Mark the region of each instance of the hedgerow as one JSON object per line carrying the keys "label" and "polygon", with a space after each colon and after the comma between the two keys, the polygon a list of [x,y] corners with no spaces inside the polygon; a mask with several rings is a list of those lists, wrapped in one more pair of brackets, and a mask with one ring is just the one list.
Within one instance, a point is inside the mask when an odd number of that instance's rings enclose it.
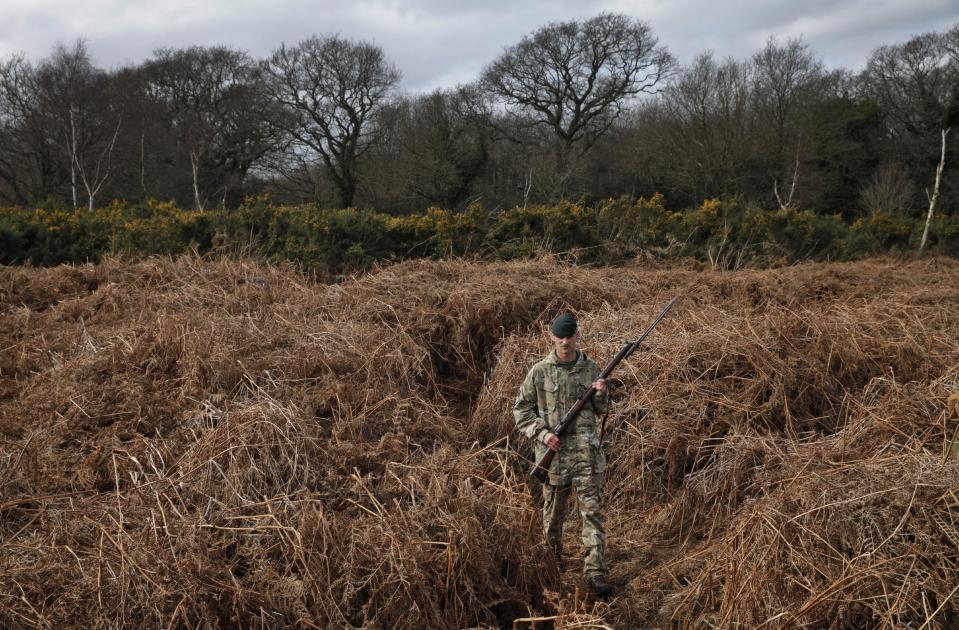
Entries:
{"label": "hedgerow", "polygon": [[[138,257],[191,251],[253,254],[270,261],[292,261],[306,269],[325,273],[365,269],[376,263],[416,258],[470,257],[507,260],[551,253],[587,264],[614,264],[639,256],[666,259],[684,258],[702,261],[718,268],[771,265],[806,260],[850,260],[878,254],[910,251],[916,247],[923,228],[923,220],[877,211],[848,223],[841,215],[791,208],[769,211],[737,199],[707,199],[697,207],[679,211],[669,210],[661,194],[647,198],[608,199],[588,204],[569,202],[489,210],[475,204],[461,212],[432,207],[419,214],[396,216],[365,209],[332,209],[309,205],[275,205],[266,197],[250,198],[236,210],[191,211],[158,201],[135,204],[118,201],[98,209],[26,208],[0,208],[0,263],[46,265],[99,260],[105,254]],[[940,213],[931,226],[929,242],[932,252],[959,256],[959,216]]]}

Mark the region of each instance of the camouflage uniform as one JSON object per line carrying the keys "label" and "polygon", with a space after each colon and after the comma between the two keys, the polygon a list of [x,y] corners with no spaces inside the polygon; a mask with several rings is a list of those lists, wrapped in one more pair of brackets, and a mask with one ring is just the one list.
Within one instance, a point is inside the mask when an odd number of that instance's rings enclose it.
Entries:
{"label": "camouflage uniform", "polygon": [[[604,557],[606,537],[600,506],[600,492],[605,466],[605,458],[600,446],[596,417],[606,412],[606,393],[595,392],[591,405],[587,404],[561,437],[561,449],[555,456],[549,471],[549,483],[544,486],[543,527],[547,542],[561,553],[563,522],[571,488],[575,488],[582,520],[582,542],[584,549],[584,572],[587,578],[607,573]],[[543,439],[600,375],[600,368],[580,350],[575,362],[561,363],[554,351],[533,366],[521,387],[514,406],[514,417],[518,429],[533,441],[537,460],[545,454],[548,447],[543,443]]]}

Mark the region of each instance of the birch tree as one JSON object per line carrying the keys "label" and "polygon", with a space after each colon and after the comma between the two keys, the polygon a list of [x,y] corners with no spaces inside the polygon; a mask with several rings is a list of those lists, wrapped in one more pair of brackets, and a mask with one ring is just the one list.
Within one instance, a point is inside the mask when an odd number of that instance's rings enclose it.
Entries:
{"label": "birch tree", "polygon": [[933,188],[926,190],[928,204],[925,223],[918,250],[919,256],[924,252],[940,194],[948,149],[948,140],[952,127],[959,123],[959,62],[956,51],[957,25],[947,32],[921,34],[900,45],[883,46],[874,51],[863,74],[864,93],[880,103],[886,116],[888,132],[898,152],[917,168],[916,177],[923,177],[922,170],[934,167]]}

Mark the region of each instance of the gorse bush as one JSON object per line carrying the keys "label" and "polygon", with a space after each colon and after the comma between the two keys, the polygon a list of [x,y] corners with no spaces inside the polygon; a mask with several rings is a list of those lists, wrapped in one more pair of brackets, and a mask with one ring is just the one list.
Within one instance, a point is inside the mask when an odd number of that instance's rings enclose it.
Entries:
{"label": "gorse bush", "polygon": [[[608,199],[590,204],[566,202],[551,206],[536,205],[489,211],[476,203],[462,212],[433,207],[419,214],[395,216],[364,209],[328,209],[313,205],[277,206],[264,197],[250,198],[236,210],[190,211],[157,201],[139,204],[118,202],[93,210],[0,208],[0,263],[48,265],[98,260],[103,254],[121,254],[133,257],[189,251],[252,254],[271,261],[292,261],[304,268],[323,273],[365,269],[376,263],[423,257],[469,256],[487,259],[516,259],[550,252],[586,264],[616,264],[641,255],[658,259],[684,258],[702,261],[718,268],[761,266],[807,260],[849,260],[877,254],[903,252],[915,248],[923,228],[923,221],[876,211],[849,224],[838,214],[821,214],[791,207],[769,211],[736,199],[707,199],[697,207],[680,211],[668,210],[661,194],[647,198]],[[930,228],[931,251],[959,256],[959,217],[940,213]]]}
{"label": "gorse bush", "polygon": [[32,210],[20,208],[0,208],[0,263],[29,263],[44,265],[98,260],[104,253],[124,253],[140,255],[175,254],[194,248],[205,250],[210,248],[216,214],[182,210],[170,204],[151,201],[147,204],[133,205],[117,202],[91,212],[85,208],[74,210],[37,208]]}

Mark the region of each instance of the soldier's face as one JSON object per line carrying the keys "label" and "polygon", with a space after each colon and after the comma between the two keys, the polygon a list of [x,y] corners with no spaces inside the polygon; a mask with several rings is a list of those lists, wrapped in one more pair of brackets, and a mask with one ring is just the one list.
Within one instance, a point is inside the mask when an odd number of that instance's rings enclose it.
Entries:
{"label": "soldier's face", "polygon": [[578,330],[573,336],[567,337],[558,337],[551,333],[549,334],[554,346],[557,355],[564,356],[569,356],[576,351],[578,342],[580,338]]}

